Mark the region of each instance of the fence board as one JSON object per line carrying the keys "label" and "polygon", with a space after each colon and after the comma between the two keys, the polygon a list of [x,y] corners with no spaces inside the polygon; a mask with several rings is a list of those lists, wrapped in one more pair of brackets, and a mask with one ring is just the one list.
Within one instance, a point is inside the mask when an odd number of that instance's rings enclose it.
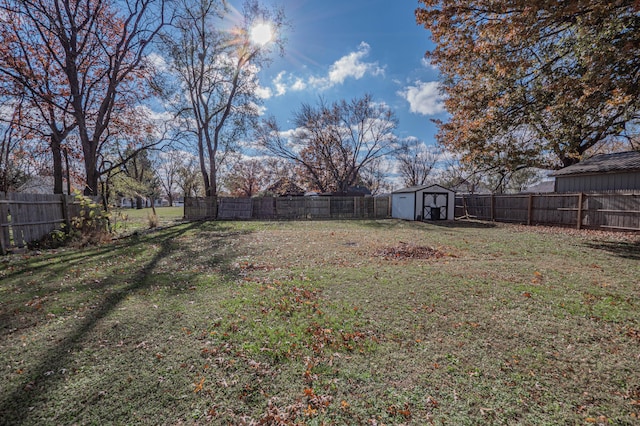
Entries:
{"label": "fence board", "polygon": [[[217,205],[217,213],[212,215],[213,210],[210,206],[206,208],[202,206],[207,202],[205,198],[187,198],[185,200],[185,218],[191,220],[210,218],[225,219],[276,219],[295,220],[373,218],[385,218],[390,216],[390,197],[375,198],[371,197],[272,197],[250,198],[220,198],[215,201]],[[211,205],[214,201],[207,201]]]}
{"label": "fence board", "polygon": [[640,230],[640,194],[622,194],[608,193],[606,194],[536,194],[496,195],[466,195],[456,197],[456,211],[457,217],[467,215],[476,219],[529,224],[554,225],[603,229]]}
{"label": "fence board", "polygon": [[80,206],[74,203],[74,197],[56,194],[0,193],[0,251],[3,255],[10,250],[24,248],[29,244],[41,239],[65,224],[69,225],[69,218],[79,215]]}
{"label": "fence board", "polygon": [[252,203],[252,198],[218,198],[218,213],[217,218],[222,220],[243,219],[251,219],[253,214]]}
{"label": "fence board", "polygon": [[276,219],[276,211],[275,202],[273,197],[265,197],[263,198],[258,198],[252,199],[252,217],[258,219]]}
{"label": "fence board", "polygon": [[217,197],[185,197],[184,212],[185,219],[188,220],[215,219],[217,215]]}

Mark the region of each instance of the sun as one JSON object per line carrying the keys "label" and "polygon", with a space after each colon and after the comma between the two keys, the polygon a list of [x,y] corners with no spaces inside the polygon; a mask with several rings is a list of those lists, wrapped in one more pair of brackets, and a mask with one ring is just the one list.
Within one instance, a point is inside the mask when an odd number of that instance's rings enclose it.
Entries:
{"label": "sun", "polygon": [[273,34],[272,26],[268,23],[260,23],[255,25],[251,28],[249,36],[251,41],[255,44],[262,46],[267,45],[271,40],[272,42]]}

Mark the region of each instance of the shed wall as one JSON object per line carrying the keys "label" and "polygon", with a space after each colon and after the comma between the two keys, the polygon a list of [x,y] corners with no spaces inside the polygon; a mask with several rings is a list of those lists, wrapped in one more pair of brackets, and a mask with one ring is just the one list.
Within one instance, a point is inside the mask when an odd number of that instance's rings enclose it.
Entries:
{"label": "shed wall", "polygon": [[398,193],[392,195],[392,217],[394,218],[408,220],[415,220],[415,205],[416,193]]}

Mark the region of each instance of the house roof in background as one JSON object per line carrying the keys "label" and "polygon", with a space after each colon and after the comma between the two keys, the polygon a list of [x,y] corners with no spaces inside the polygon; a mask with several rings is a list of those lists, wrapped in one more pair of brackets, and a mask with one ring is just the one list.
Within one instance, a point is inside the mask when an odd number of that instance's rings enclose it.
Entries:
{"label": "house roof in background", "polygon": [[554,172],[549,176],[564,176],[584,174],[593,174],[615,172],[625,172],[640,171],[640,151],[627,151],[618,153],[598,155],[562,169]]}

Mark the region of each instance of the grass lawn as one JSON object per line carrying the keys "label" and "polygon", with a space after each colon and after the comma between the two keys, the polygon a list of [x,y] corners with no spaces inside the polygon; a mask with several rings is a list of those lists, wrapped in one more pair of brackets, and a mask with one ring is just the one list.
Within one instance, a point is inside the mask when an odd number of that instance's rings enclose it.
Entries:
{"label": "grass lawn", "polygon": [[380,221],[274,222],[221,222],[185,223],[92,248],[59,250],[0,258],[0,424],[264,424],[269,425],[372,424],[524,424],[529,425],[640,424],[640,237],[468,222],[439,225],[386,220]]}
{"label": "grass lawn", "polygon": [[[111,223],[115,233],[121,235],[127,235],[133,232],[150,228],[149,217],[154,213],[151,208],[138,209],[124,208],[112,208],[110,212]],[[157,207],[155,208],[158,219],[158,226],[163,227],[172,225],[181,221],[184,216],[184,207]]]}

